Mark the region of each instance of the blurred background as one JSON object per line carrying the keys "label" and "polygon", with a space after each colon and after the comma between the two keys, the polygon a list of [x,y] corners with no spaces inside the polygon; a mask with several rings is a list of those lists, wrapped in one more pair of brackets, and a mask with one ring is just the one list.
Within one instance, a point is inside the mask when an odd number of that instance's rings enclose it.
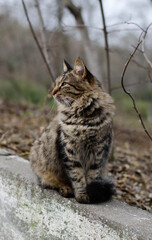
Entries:
{"label": "blurred background", "polygon": [[[149,137],[145,134],[131,100],[123,91],[121,85],[121,75],[126,62],[137,45],[139,38],[145,34],[145,30],[149,27],[145,39],[136,52],[127,69],[124,79],[124,84],[127,90],[131,93],[135,100],[144,122],[150,134],[152,133],[152,25],[152,0],[125,0],[121,1],[113,0],[102,0],[103,4],[108,36],[110,60],[111,90],[111,94],[115,101],[117,111],[114,121],[115,145],[113,157],[113,161],[110,161],[108,167],[110,176],[115,180],[117,191],[116,198],[152,212],[152,145]],[[26,159],[28,159],[30,149],[35,138],[42,132],[56,112],[56,106],[51,95],[48,90],[53,87],[51,79],[40,53],[34,40],[27,21],[21,0],[0,0],[0,147],[8,150],[14,154],[18,154]],[[38,40],[41,45],[43,50],[49,54],[51,70],[55,78],[63,72],[62,65],[64,57],[72,66],[78,56],[82,57],[88,68],[102,83],[105,91],[108,91],[107,77],[107,66],[105,48],[105,42],[100,4],[100,0],[87,0],[83,1],[77,0],[25,0],[26,5],[30,20],[32,24]],[[43,49],[44,36],[42,38],[42,30],[46,29],[45,35],[47,40],[47,49]],[[39,14],[38,11],[37,3],[39,3]],[[44,25],[42,29],[42,21]]]}
{"label": "blurred background", "polygon": [[[89,1],[72,0],[70,1],[54,0],[39,1],[41,12],[47,32],[48,45],[51,56],[51,63],[55,77],[62,73],[62,64],[64,57],[72,65],[76,57],[81,56],[92,73],[101,81],[107,90],[107,83],[106,60],[104,46],[104,40],[103,27],[100,8],[99,1]],[[0,98],[15,101],[25,102],[43,105],[46,100],[48,90],[51,86],[51,82],[45,65],[34,41],[27,22],[21,1],[17,0],[0,0]],[[137,43],[141,30],[140,28],[145,29],[152,21],[152,2],[149,0],[124,0],[118,3],[116,0],[103,0],[109,42],[110,54],[111,76],[112,85],[111,88],[118,110],[122,116],[128,116],[128,124],[134,124],[134,119],[137,115],[132,108],[131,100],[123,92],[120,85],[120,78],[124,65]],[[140,48],[137,52],[127,70],[124,82],[127,87],[135,98],[140,111],[148,124],[152,121],[152,90],[151,69],[145,59]],[[39,17],[35,6],[35,2],[26,0],[26,4],[30,18],[38,38],[41,44],[41,38]],[[148,57],[152,60],[152,28],[149,28],[145,41],[145,50]],[[77,19],[73,12],[68,9],[68,1],[75,7],[82,19]],[[87,27],[82,26],[83,23]],[[138,119],[135,125],[138,124]]]}
{"label": "blurred background", "polygon": [[[51,63],[55,77],[62,73],[62,63],[64,58],[72,64],[73,64],[76,57],[81,56],[90,70],[103,84],[106,90],[107,86],[106,58],[104,47],[104,40],[103,27],[99,2],[90,0],[86,1],[74,0],[70,1],[52,0],[47,0],[43,1],[39,1],[40,8],[44,23],[47,32],[48,46],[51,57]],[[0,98],[15,101],[25,102],[43,105],[46,100],[48,90],[51,86],[51,82],[45,65],[34,41],[27,22],[21,1],[15,0],[0,0]],[[130,114],[126,123],[133,125],[136,114],[132,108],[131,100],[123,92],[120,85],[120,77],[125,63],[130,53],[136,45],[141,32],[141,28],[145,29],[152,22],[152,2],[149,0],[125,0],[119,3],[115,0],[103,0],[107,28],[110,52],[111,80],[112,84],[111,89],[119,112],[122,116]],[[125,84],[134,95],[140,111],[143,117],[148,123],[152,121],[152,109],[151,105],[152,99],[152,89],[151,70],[140,49],[136,54],[127,71],[125,78]],[[38,38],[41,44],[41,38],[39,17],[35,6],[35,2],[26,0],[26,4],[30,18]],[[152,28],[149,29],[145,42],[145,52],[152,61]],[[75,16],[73,12],[69,10],[68,6],[69,2],[75,7],[75,11],[79,11],[80,19]],[[138,124],[138,120],[134,125]]]}

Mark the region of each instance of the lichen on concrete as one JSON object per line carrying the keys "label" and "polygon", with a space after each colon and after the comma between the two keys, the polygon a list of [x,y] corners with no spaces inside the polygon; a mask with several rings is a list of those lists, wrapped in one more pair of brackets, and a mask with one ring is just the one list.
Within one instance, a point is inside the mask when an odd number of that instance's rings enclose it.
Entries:
{"label": "lichen on concrete", "polygon": [[[25,183],[16,179],[7,180],[7,178],[0,176],[0,194],[1,200],[5,206],[9,209],[10,208],[11,213],[14,214],[14,218],[16,223],[21,222],[25,229],[26,228],[27,239],[46,239],[52,239],[53,235],[57,239],[79,239],[77,240],[86,239],[102,239],[109,240],[113,239],[118,240],[120,239],[116,231],[113,230],[101,225],[101,222],[93,221],[94,220],[89,221],[86,217],[79,214],[78,211],[72,209],[68,203],[69,200],[63,201],[65,200],[59,201],[58,194],[53,195],[53,199],[47,191],[42,191],[38,186],[33,189],[32,185]],[[25,239],[21,231],[20,233],[20,240]]]}
{"label": "lichen on concrete", "polygon": [[0,240],[40,240],[56,240],[60,239],[67,240],[98,240],[102,239],[109,240],[151,240],[152,232],[151,228],[152,216],[145,211],[131,207],[124,203],[114,200],[105,204],[93,205],[83,205],[79,204],[73,199],[66,199],[60,196],[57,192],[49,190],[43,190],[37,186],[34,175],[30,167],[29,162],[17,156],[11,155],[3,150],[0,154],[0,236]]}

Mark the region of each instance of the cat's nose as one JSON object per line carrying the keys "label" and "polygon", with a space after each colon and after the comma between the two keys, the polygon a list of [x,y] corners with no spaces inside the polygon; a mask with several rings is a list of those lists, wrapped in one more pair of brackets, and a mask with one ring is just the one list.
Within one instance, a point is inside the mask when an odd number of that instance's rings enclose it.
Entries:
{"label": "cat's nose", "polygon": [[57,93],[58,89],[59,88],[55,87],[52,92],[52,95],[55,95]]}

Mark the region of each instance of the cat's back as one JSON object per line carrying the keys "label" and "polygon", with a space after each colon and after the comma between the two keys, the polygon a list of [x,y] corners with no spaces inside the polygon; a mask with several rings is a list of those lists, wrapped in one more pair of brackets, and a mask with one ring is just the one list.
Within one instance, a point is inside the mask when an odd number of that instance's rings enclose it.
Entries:
{"label": "cat's back", "polygon": [[57,115],[45,129],[39,138],[35,140],[31,149],[29,158],[30,160],[31,165],[34,170],[36,168],[39,169],[43,162],[43,166],[47,165],[48,163],[51,159],[55,159],[57,154],[56,151],[56,144],[58,137],[59,126],[58,115]]}

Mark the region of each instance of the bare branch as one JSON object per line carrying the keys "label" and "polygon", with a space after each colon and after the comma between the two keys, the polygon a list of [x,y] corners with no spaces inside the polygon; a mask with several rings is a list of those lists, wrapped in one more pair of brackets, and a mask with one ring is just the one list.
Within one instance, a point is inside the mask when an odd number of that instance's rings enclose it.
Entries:
{"label": "bare branch", "polygon": [[[65,6],[71,13],[75,18],[77,22],[77,24],[84,25],[84,23],[81,12],[81,7],[79,7],[75,6],[71,0],[64,0],[64,4]],[[85,33],[88,35],[88,32]]]}
{"label": "bare branch", "polygon": [[88,28],[97,30],[102,31],[103,31],[103,28],[96,27],[82,24],[77,24],[76,26],[72,25],[67,25],[62,22],[62,28]]}
{"label": "bare branch", "polygon": [[107,77],[108,89],[108,93],[111,94],[111,83],[110,68],[110,60],[109,49],[108,38],[108,34],[106,26],[104,11],[103,7],[102,0],[99,0],[100,8],[101,8],[101,12],[103,24],[104,37],[105,41],[105,50],[106,54],[107,68]]}
{"label": "bare branch", "polygon": [[34,30],[31,22],[29,18],[28,12],[26,6],[24,2],[24,0],[22,0],[22,2],[24,10],[27,20],[28,21],[31,32],[36,43],[39,50],[44,61],[46,66],[49,73],[49,75],[52,81],[55,82],[55,80],[52,72],[49,65],[48,64],[45,56],[42,49],[40,44],[38,40]]}
{"label": "bare branch", "polygon": [[134,28],[130,29],[128,28],[124,28],[122,29],[117,29],[109,31],[108,30],[108,34],[111,34],[119,32],[136,32],[134,31],[139,32],[140,30],[141,29]]}
{"label": "bare branch", "polygon": [[40,27],[41,35],[43,47],[43,51],[45,55],[46,60],[48,64],[53,75],[54,77],[54,72],[51,66],[52,66],[51,56],[50,53],[48,45],[47,34],[43,19],[40,8],[38,0],[34,0],[36,9],[37,9],[38,17],[39,17]]}
{"label": "bare branch", "polygon": [[148,77],[151,83],[152,83],[151,70],[149,66],[148,71]]}
{"label": "bare branch", "polygon": [[151,23],[144,32],[142,39],[142,52],[145,59],[149,65],[152,70],[152,63],[148,57],[145,52],[145,39],[147,35],[148,29],[151,27],[152,23]]}
{"label": "bare branch", "polygon": [[[91,66],[94,71],[99,77],[101,76],[97,73],[99,72],[98,66],[99,65],[95,64],[96,60],[96,55],[97,57],[95,50],[94,52],[94,47],[89,37],[89,33],[84,21],[82,14],[81,7],[79,7],[73,4],[74,3],[70,0],[64,0],[64,5],[70,12],[74,17],[76,21],[77,26],[79,29],[80,34],[82,39],[84,43],[84,50],[86,57],[88,65],[91,71]],[[80,26],[82,27],[79,27]]]}
{"label": "bare branch", "polygon": [[[137,49],[138,52],[141,53],[142,53],[142,50],[141,49]],[[131,47],[133,47],[135,49],[137,47],[132,44]]]}
{"label": "bare branch", "polygon": [[81,29],[80,29],[82,37],[82,39],[84,39],[86,43],[90,42],[90,41],[87,29],[84,22],[83,17],[82,19],[81,8],[76,6],[75,6],[71,0],[64,0],[64,4],[65,6],[70,12],[74,17],[76,21],[77,25],[77,26],[81,26],[82,29],[82,25],[83,26],[83,30],[81,32]]}
{"label": "bare branch", "polygon": [[142,65],[134,59],[132,59],[132,62],[136,64],[139,68],[141,68],[145,70],[148,70],[148,68]]}
{"label": "bare branch", "polygon": [[138,41],[138,43],[136,47],[132,53],[131,54],[124,67],[121,77],[121,85],[123,89],[123,90],[131,99],[133,103],[134,108],[139,118],[141,124],[145,132],[152,142],[152,137],[148,131],[144,123],[141,115],[137,108],[135,100],[129,91],[127,90],[126,89],[124,85],[124,77],[129,64],[131,61],[138,48],[141,44],[142,43],[141,36],[140,34],[140,37]]}
{"label": "bare branch", "polygon": [[148,27],[145,29],[144,29],[140,26],[137,24],[133,22],[125,22],[125,23],[134,25],[138,27],[140,31],[141,29],[142,31],[142,35],[141,33],[142,41],[141,39],[142,45],[141,43],[142,47],[142,50],[137,49],[139,50],[137,51],[140,51],[143,55],[145,59],[149,65],[152,70],[152,63],[148,57],[145,52],[145,39],[147,35],[149,29],[152,25],[152,23],[150,23]]}
{"label": "bare branch", "polygon": [[[147,81],[140,82],[136,82],[125,85],[125,87],[129,87],[136,86],[142,84],[149,83],[148,79]],[[115,86],[117,87],[113,87],[111,90],[111,91],[120,89],[123,87],[121,86]]]}
{"label": "bare branch", "polygon": [[[146,81],[142,82],[143,83],[149,83],[149,82],[150,81],[150,84],[151,82],[152,84],[151,70],[150,66],[146,67],[142,65],[135,60],[133,58],[132,62],[134,63],[139,67],[147,71],[148,78],[149,80],[149,81]],[[140,82],[139,84],[141,84]]]}
{"label": "bare branch", "polygon": [[[78,28],[82,28],[82,29],[84,28],[93,29],[101,31],[104,31],[104,29],[99,27],[92,26],[80,24],[75,25],[77,26],[71,25],[65,25],[62,21],[62,29],[69,28],[74,28],[72,29]],[[137,31],[141,31],[140,29],[136,28],[131,28],[133,29],[128,28],[124,28],[122,29],[116,29],[107,31],[107,34],[110,34],[120,32],[130,31],[130,32],[134,31],[133,32]],[[110,25],[108,26],[107,27],[107,28],[111,26]],[[122,24],[126,24],[124,23],[119,23]]]}
{"label": "bare branch", "polygon": [[140,30],[143,32],[145,32],[145,31],[141,26],[136,23],[132,22],[129,22],[125,21],[125,23],[129,25],[129,24],[137,26],[139,29]]}

